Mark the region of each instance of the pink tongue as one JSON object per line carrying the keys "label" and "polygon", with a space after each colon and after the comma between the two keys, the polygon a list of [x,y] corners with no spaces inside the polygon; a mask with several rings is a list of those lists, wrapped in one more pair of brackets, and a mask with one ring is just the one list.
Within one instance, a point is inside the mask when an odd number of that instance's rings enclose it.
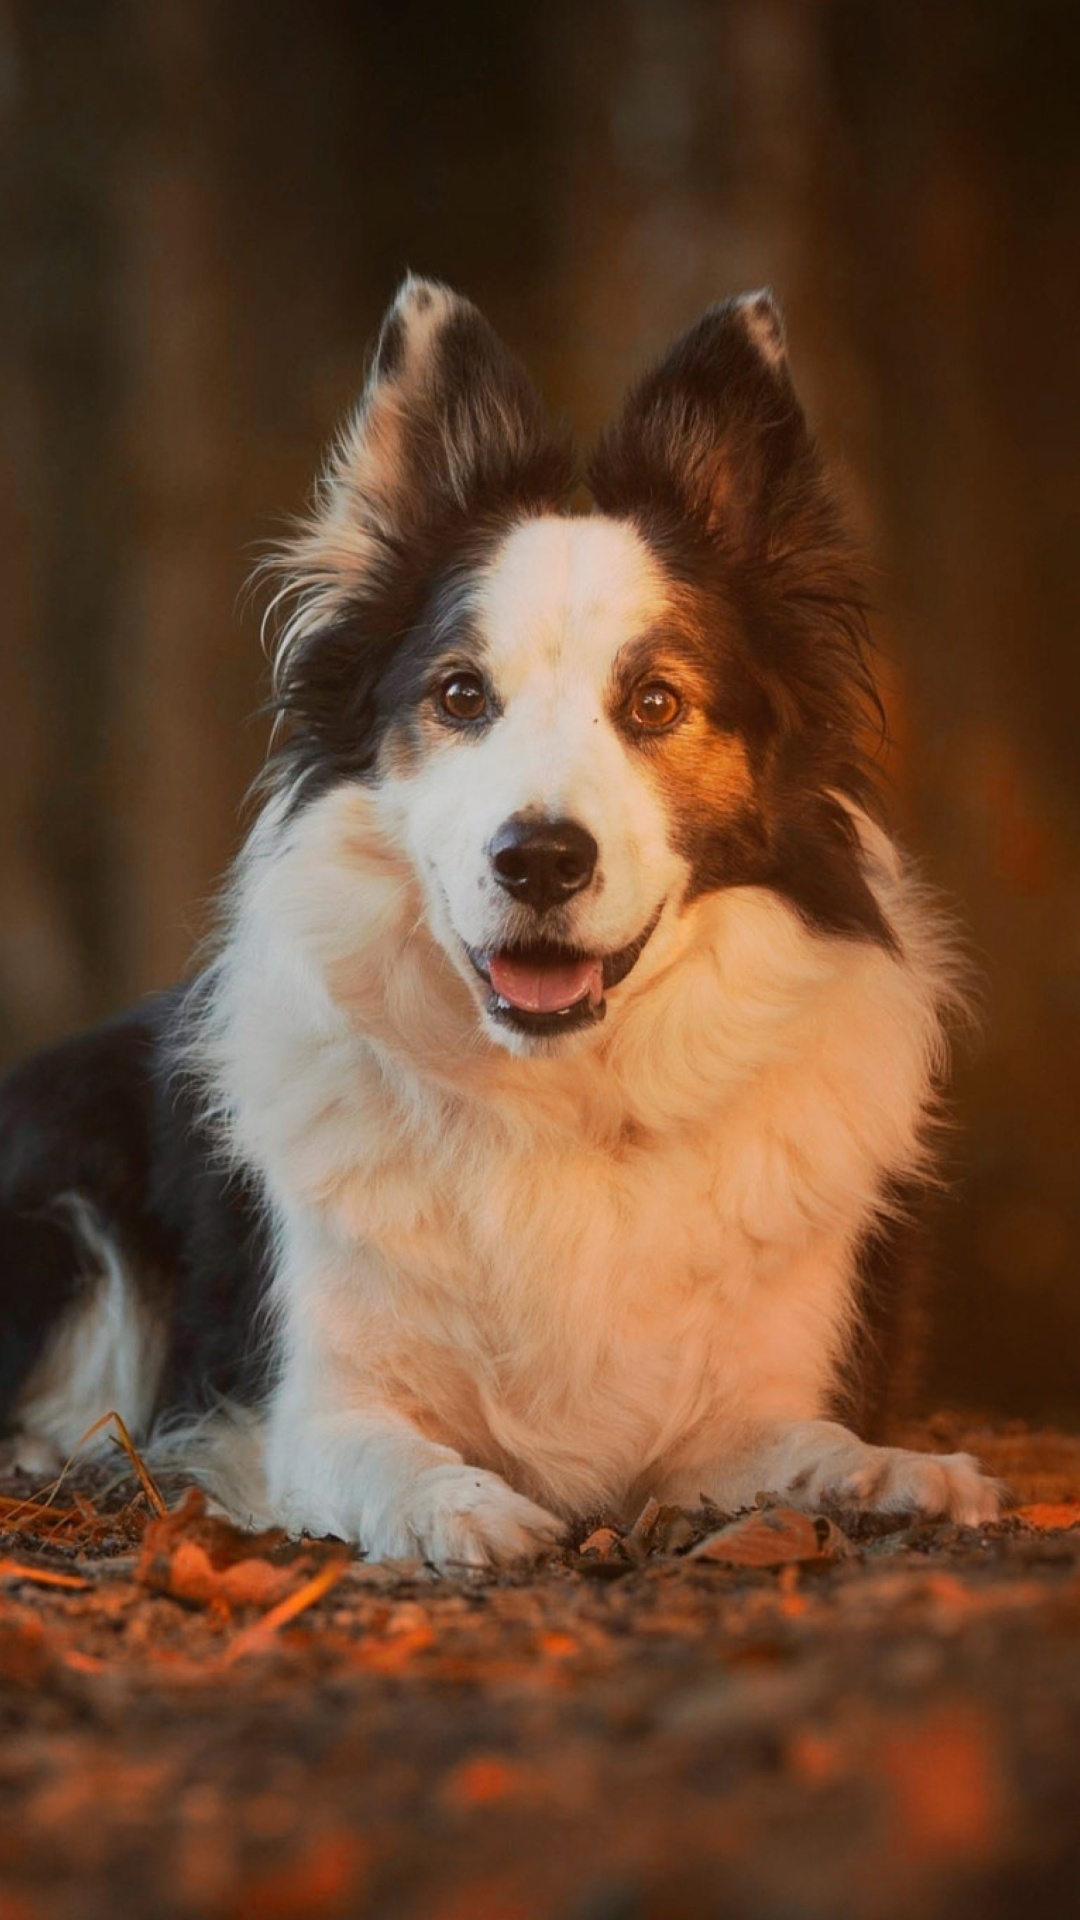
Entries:
{"label": "pink tongue", "polygon": [[490,980],[496,991],[513,1006],[528,1012],[558,1012],[576,1004],[587,996],[597,1004],[603,999],[602,963],[598,960],[583,959],[579,961],[541,966],[535,962],[506,956],[493,956],[489,964]]}

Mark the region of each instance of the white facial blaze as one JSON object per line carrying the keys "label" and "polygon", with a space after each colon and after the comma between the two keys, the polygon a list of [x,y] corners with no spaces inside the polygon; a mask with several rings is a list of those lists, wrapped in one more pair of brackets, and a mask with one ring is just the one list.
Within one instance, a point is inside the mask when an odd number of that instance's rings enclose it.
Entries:
{"label": "white facial blaze", "polygon": [[463,946],[483,952],[506,942],[515,909],[494,878],[488,849],[500,826],[519,813],[573,821],[591,833],[600,850],[595,877],[570,906],[566,938],[589,953],[613,954],[634,941],[668,898],[678,894],[686,879],[685,863],[672,849],[665,810],[609,712],[613,665],[621,649],[653,627],[669,604],[668,589],[645,544],[627,523],[548,516],[531,519],[511,531],[481,580],[472,605],[500,714],[483,733],[445,733],[417,770],[390,778],[386,794],[428,893],[431,920],[456,961]]}

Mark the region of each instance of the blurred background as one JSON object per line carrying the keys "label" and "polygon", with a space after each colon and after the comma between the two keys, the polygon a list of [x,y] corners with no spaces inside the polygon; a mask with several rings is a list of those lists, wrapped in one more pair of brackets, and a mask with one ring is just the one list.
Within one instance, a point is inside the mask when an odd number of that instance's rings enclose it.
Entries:
{"label": "blurred background", "polygon": [[1068,0],[483,0],[436,8],[423,0],[8,0],[0,6],[0,607],[0,1049],[6,1057],[135,998],[184,971],[239,833],[239,806],[265,746],[263,657],[241,590],[259,549],[305,501],[327,435],[358,389],[371,330],[405,267],[448,278],[481,304],[583,433],[596,428],[642,363],[715,297],[770,282],[786,303],[796,375],[874,559],[898,817],[931,878],[956,899],[985,981],[985,1034],[959,1071],[953,1189],[940,1210],[936,1318],[927,1400],[1075,1422],[1080,1413],[1080,971],[1080,297],[1080,7]]}

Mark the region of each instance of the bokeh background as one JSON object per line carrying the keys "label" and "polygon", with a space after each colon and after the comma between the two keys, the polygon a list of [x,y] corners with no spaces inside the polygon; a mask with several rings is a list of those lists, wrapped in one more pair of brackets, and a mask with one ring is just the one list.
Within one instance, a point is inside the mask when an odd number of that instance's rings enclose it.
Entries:
{"label": "bokeh background", "polygon": [[0,1049],[9,1056],[165,983],[185,969],[238,836],[241,800],[265,745],[258,625],[241,594],[257,550],[305,500],[322,446],[360,383],[370,332],[405,266],[452,280],[482,305],[532,367],[553,404],[594,430],[643,361],[717,296],[771,282],[787,306],[796,373],[874,559],[898,817],[932,879],[956,899],[985,982],[985,1033],[959,1070],[953,1189],[941,1207],[929,1400],[1075,1422],[1080,1413],[1080,989],[1080,456],[1080,9],[1073,0],[469,0],[448,7],[398,0],[9,0],[0,7],[0,608]]}

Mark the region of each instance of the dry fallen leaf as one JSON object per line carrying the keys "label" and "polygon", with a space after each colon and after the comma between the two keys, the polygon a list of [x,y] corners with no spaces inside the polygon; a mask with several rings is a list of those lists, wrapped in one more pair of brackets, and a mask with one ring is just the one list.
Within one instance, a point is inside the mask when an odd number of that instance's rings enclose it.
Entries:
{"label": "dry fallen leaf", "polygon": [[298,1579],[310,1570],[310,1555],[305,1553],[277,1559],[286,1541],[279,1531],[255,1535],[243,1534],[227,1522],[206,1513],[203,1493],[190,1488],[181,1505],[146,1525],[136,1577],[141,1586],[195,1607],[275,1607],[296,1587]]}
{"label": "dry fallen leaf", "polygon": [[811,1516],[792,1509],[778,1506],[754,1511],[705,1538],[692,1551],[690,1557],[729,1565],[768,1568],[799,1562],[827,1561],[841,1558],[850,1551],[849,1542],[833,1522],[822,1516]]}
{"label": "dry fallen leaf", "polygon": [[167,1565],[167,1579],[158,1589],[181,1601],[197,1606],[212,1606],[223,1600],[230,1606],[275,1606],[295,1584],[296,1568],[271,1565],[267,1560],[251,1557],[223,1567],[215,1567],[206,1549],[196,1541],[182,1539],[177,1544]]}
{"label": "dry fallen leaf", "polygon": [[679,1553],[693,1541],[696,1529],[694,1521],[685,1510],[676,1506],[666,1505],[661,1507],[652,1532],[650,1543],[653,1552],[670,1555]]}
{"label": "dry fallen leaf", "polygon": [[650,1496],[622,1543],[625,1552],[637,1565],[655,1554],[670,1554],[680,1551],[693,1539],[695,1528],[690,1516],[680,1506],[662,1505]]}
{"label": "dry fallen leaf", "polygon": [[621,1542],[619,1534],[612,1527],[599,1527],[589,1534],[577,1550],[582,1557],[605,1560],[621,1554]]}
{"label": "dry fallen leaf", "polygon": [[630,1527],[625,1532],[607,1525],[596,1527],[578,1547],[578,1559],[611,1568],[639,1566],[652,1557],[680,1553],[695,1537],[696,1528],[693,1518],[681,1507],[661,1504],[650,1496]]}
{"label": "dry fallen leaf", "polygon": [[650,1496],[633,1523],[626,1537],[626,1543],[629,1548],[631,1544],[643,1553],[648,1552],[661,1512],[660,1504],[654,1497]]}

